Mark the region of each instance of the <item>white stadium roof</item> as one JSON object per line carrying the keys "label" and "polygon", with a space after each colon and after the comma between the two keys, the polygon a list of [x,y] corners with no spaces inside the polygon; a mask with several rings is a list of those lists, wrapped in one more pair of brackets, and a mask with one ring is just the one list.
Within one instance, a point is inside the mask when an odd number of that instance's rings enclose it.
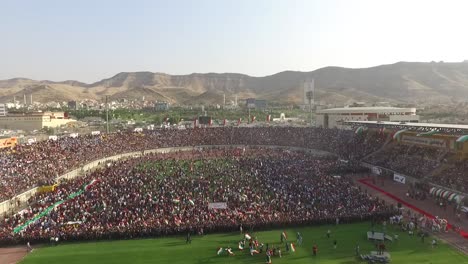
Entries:
{"label": "white stadium roof", "polygon": [[389,107],[346,107],[342,108],[334,108],[321,110],[317,111],[317,114],[331,114],[352,113],[398,113],[415,112],[417,108],[409,108]]}
{"label": "white stadium roof", "polygon": [[468,133],[468,125],[452,124],[427,123],[398,122],[375,121],[346,121],[345,124],[355,126],[381,127],[404,129],[421,131],[425,131],[436,130],[445,132],[449,133],[460,132]]}

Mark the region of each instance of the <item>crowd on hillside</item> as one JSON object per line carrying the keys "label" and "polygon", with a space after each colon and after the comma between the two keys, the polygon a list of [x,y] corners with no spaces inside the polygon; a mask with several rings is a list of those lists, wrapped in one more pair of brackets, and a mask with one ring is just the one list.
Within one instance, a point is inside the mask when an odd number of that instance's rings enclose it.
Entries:
{"label": "crowd on hillside", "polygon": [[371,156],[366,158],[366,162],[396,171],[406,175],[415,177],[416,178],[423,178],[429,176],[432,171],[440,165],[440,157],[444,154],[444,150],[440,150],[435,148],[427,148],[414,145],[399,144],[395,143],[391,146],[387,147]]}
{"label": "crowd on hillside", "polygon": [[38,185],[45,185],[53,183],[58,176],[66,172],[79,167],[90,161],[117,154],[155,148],[178,146],[219,145],[234,144],[257,145],[276,145],[315,148],[338,154],[341,158],[349,160],[356,160],[378,149],[383,144],[383,137],[366,133],[358,135],[351,131],[331,129],[279,127],[243,128],[232,127],[228,128],[205,128],[181,130],[162,130],[146,131],[142,133],[122,132],[103,135],[87,135],[74,138],[70,137],[62,137],[55,141],[51,140],[39,142],[28,145],[19,145],[12,149],[0,149],[0,202],[11,198]]}
{"label": "crowd on hillside", "polygon": [[[109,164],[82,177],[60,184],[54,192],[41,194],[33,197],[28,208],[3,220],[0,225],[0,242],[5,243],[33,242],[46,241],[52,237],[59,237],[61,241],[142,237],[167,235],[187,232],[200,233],[238,230],[239,225],[256,230],[293,224],[297,225],[340,221],[341,223],[379,217],[387,217],[396,213],[389,206],[361,191],[345,176],[335,176],[334,171],[341,160],[333,158],[315,158],[303,152],[284,150],[266,150],[261,148],[220,148],[216,149],[164,154],[150,154]],[[13,234],[13,229],[23,224],[32,217],[42,212],[51,205],[62,200],[67,200],[41,218],[27,226],[17,234]],[[208,209],[211,202],[226,202],[227,209]],[[72,199],[66,198],[81,189],[85,191]]]}

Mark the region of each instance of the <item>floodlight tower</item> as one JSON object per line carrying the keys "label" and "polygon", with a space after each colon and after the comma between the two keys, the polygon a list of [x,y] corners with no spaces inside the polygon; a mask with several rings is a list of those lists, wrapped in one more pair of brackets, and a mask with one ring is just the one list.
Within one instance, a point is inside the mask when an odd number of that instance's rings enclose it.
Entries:
{"label": "floodlight tower", "polygon": [[315,105],[315,86],[314,79],[311,79],[313,80],[304,83],[304,85],[305,95],[308,102],[310,114],[310,119],[311,127],[313,124],[313,108]]}

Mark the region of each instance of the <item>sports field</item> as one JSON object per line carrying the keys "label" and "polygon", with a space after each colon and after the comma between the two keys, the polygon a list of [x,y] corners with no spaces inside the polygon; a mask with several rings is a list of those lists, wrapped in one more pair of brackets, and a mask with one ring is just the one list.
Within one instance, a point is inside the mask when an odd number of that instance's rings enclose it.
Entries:
{"label": "sports field", "polygon": [[[173,237],[169,238],[100,242],[76,243],[62,244],[55,247],[47,246],[36,249],[23,260],[21,264],[61,264],[65,263],[70,264],[137,263],[168,263],[172,264],[207,263],[265,263],[265,254],[259,254],[252,257],[248,253],[248,248],[243,251],[238,251],[238,243],[242,236],[238,233],[207,235],[202,237],[192,236],[192,244],[186,244],[185,237]],[[355,247],[359,243],[361,254],[366,254],[375,249],[374,244],[366,240],[366,233],[370,228],[369,222],[356,224],[333,226],[320,226],[286,229],[290,241],[295,243],[297,230],[303,234],[303,246],[296,246],[296,252],[286,253],[282,244],[283,258],[273,257],[271,263],[338,263],[342,264],[363,263],[355,257]],[[460,253],[448,245],[440,241],[437,247],[432,248],[430,244],[432,237],[426,238],[424,244],[419,237],[412,237],[405,233],[399,231],[395,228],[389,227],[386,234],[399,234],[399,242],[387,242],[386,246],[391,255],[392,263],[454,263],[459,264],[468,262],[468,257]],[[260,242],[272,246],[279,246],[281,230],[261,232],[253,232]],[[235,256],[220,255],[216,254],[218,247],[232,247]],[[318,253],[316,257],[312,256],[312,247],[315,243],[318,247]],[[332,242],[337,239],[337,249],[333,249]],[[326,237],[327,229],[331,229],[331,238]],[[375,231],[379,231],[377,227]]]}

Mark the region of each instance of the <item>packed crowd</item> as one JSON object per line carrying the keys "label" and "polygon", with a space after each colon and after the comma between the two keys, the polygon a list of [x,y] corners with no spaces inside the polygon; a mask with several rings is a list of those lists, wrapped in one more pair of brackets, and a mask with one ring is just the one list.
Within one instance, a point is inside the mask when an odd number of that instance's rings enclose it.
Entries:
{"label": "packed crowd", "polygon": [[359,159],[379,148],[383,141],[382,137],[366,133],[357,135],[350,131],[331,129],[278,127],[244,128],[232,127],[228,128],[215,128],[176,130],[158,130],[135,134],[130,132],[115,133],[104,135],[91,135],[76,137],[62,137],[55,141],[51,140],[34,143],[30,145],[19,145],[12,149],[0,149],[0,202],[11,198],[35,186],[53,183],[56,177],[66,172],[79,167],[90,161],[105,157],[122,153],[155,148],[179,146],[216,145],[244,144],[249,145],[277,145],[313,148],[332,152],[340,155],[344,159]]}
{"label": "packed crowd", "polygon": [[426,148],[413,145],[395,143],[392,145],[387,147],[381,151],[377,152],[371,156],[366,158],[366,162],[386,168],[411,176],[418,178],[423,178],[428,176],[436,168],[440,165],[440,157],[444,154],[441,150],[433,148]]}
{"label": "packed crowd", "polygon": [[453,164],[432,177],[431,181],[437,184],[467,193],[468,191],[468,161],[460,161]]}
{"label": "packed crowd", "polygon": [[[0,241],[6,243],[47,241],[51,237],[58,237],[62,240],[129,238],[192,232],[234,231],[240,225],[257,229],[276,227],[292,224],[296,225],[329,222],[339,218],[340,222],[357,221],[378,216],[383,217],[392,216],[396,212],[384,203],[359,190],[348,177],[334,175],[339,159],[329,158],[316,158],[306,153],[283,150],[265,150],[261,148],[219,148],[215,149],[163,154],[150,154],[109,164],[86,175],[61,184],[54,192],[41,194],[33,197],[28,208],[3,220],[0,225]],[[62,200],[66,201],[14,235],[14,228],[25,224],[28,219],[43,212],[52,205]],[[214,202],[226,203],[227,209],[209,209],[209,204]],[[85,191],[77,195],[70,195],[81,189]]]}

